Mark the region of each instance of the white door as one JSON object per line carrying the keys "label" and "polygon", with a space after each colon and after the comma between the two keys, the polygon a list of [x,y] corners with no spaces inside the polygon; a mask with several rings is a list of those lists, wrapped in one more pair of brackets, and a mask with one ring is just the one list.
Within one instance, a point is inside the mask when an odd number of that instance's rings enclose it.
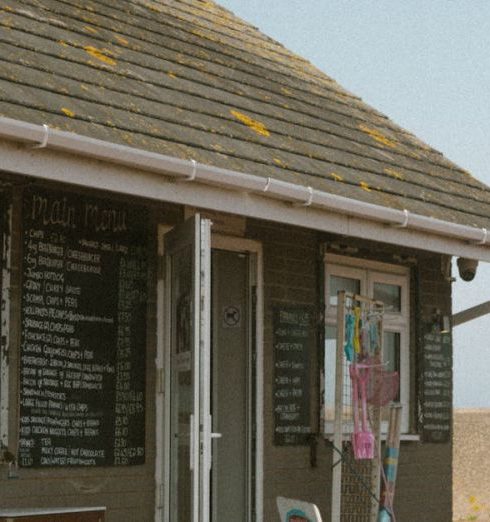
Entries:
{"label": "white door", "polygon": [[169,379],[166,417],[169,422],[167,493],[168,505],[167,520],[173,522],[209,522],[211,451],[210,378],[210,222],[197,215],[165,234],[166,325],[170,370],[167,375]]}

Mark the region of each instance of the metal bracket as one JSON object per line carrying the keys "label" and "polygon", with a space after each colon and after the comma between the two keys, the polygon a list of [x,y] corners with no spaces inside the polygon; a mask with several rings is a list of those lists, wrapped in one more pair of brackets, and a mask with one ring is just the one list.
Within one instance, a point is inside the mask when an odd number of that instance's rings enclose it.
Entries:
{"label": "metal bracket", "polygon": [[403,210],[404,218],[404,219],[402,223],[391,225],[395,228],[407,228],[408,226],[410,212],[406,209]]}
{"label": "metal bracket", "polygon": [[40,143],[32,146],[31,148],[36,149],[46,148],[48,143],[49,135],[49,127],[47,124],[43,124],[44,134],[43,133],[43,138]]}

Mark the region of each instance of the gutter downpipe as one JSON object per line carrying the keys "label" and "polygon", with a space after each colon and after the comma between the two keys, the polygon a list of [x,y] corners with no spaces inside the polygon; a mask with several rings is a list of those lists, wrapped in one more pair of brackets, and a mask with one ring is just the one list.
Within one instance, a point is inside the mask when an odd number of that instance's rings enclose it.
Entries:
{"label": "gutter downpipe", "polygon": [[46,125],[39,125],[6,118],[0,118],[0,137],[28,144],[34,149],[47,148],[152,172],[186,181],[195,181],[244,192],[251,192],[305,207],[310,206],[351,216],[383,223],[400,228],[414,229],[445,237],[450,237],[486,247],[490,242],[490,238],[487,229],[457,224],[412,213],[407,210],[398,210],[336,195],[314,189],[308,186],[299,185],[271,178],[262,177],[198,163],[194,160],[185,160],[88,137],[51,128]]}

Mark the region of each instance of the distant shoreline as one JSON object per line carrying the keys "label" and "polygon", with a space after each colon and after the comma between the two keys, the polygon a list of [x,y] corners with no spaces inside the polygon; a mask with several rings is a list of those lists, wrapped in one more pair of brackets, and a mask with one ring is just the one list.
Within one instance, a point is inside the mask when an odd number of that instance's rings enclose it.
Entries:
{"label": "distant shoreline", "polygon": [[454,413],[471,413],[486,412],[490,412],[490,407],[454,407]]}

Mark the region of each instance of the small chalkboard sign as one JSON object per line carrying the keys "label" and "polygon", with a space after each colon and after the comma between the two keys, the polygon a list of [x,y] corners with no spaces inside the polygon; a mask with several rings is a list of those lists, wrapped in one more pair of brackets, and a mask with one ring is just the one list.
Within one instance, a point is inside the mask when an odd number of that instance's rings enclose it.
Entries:
{"label": "small chalkboard sign", "polygon": [[148,217],[145,207],[68,192],[55,192],[30,186],[23,194],[23,241],[20,372],[20,419],[19,464],[23,467],[97,466],[143,464],[145,457],[145,375],[147,283],[147,241]]}
{"label": "small chalkboard sign", "polygon": [[422,371],[420,375],[420,409],[423,440],[427,442],[449,442],[451,434],[452,410],[452,339],[450,333],[440,333],[438,329],[431,324],[427,324],[423,326],[421,349],[420,355]]}
{"label": "small chalkboard sign", "polygon": [[273,322],[274,372],[274,439],[275,445],[307,445],[311,431],[310,416],[310,357],[315,347],[315,330],[313,308],[309,306],[286,306],[274,308]]}

